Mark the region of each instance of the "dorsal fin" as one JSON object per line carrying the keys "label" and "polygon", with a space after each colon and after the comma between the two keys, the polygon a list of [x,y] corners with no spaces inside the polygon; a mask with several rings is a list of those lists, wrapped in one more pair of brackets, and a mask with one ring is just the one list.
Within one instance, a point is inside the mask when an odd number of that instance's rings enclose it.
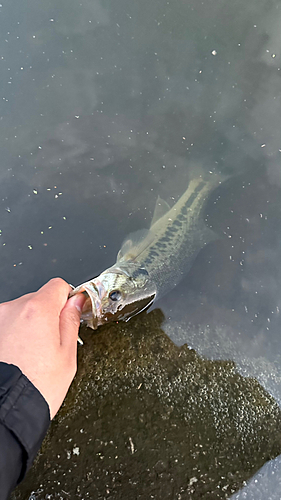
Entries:
{"label": "dorsal fin", "polygon": [[[135,232],[129,234],[127,238],[124,241],[118,253],[117,258],[117,263],[120,259],[129,260],[134,260],[139,254],[147,245],[151,243],[154,237],[153,233],[147,229],[142,229]],[[147,244],[143,249],[143,243],[147,238]]]}
{"label": "dorsal fin", "polygon": [[154,224],[164,215],[170,210],[170,206],[169,205],[166,201],[162,199],[158,196],[153,216],[151,223],[151,227]]}

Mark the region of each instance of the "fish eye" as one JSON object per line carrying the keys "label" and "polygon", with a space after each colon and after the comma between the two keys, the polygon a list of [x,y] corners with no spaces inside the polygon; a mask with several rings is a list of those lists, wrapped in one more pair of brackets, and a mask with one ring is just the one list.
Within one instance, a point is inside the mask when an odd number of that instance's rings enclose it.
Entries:
{"label": "fish eye", "polygon": [[112,290],[114,291],[110,292],[109,297],[112,301],[119,301],[121,299],[122,295],[122,293],[118,290]]}

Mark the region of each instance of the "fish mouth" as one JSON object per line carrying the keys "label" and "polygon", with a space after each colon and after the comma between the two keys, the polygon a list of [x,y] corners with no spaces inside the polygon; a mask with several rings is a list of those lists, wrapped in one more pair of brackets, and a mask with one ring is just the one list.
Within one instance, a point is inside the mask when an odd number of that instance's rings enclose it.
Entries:
{"label": "fish mouth", "polygon": [[86,300],[82,309],[81,320],[85,321],[89,327],[95,330],[101,323],[101,313],[102,309],[101,302],[105,294],[105,290],[102,284],[99,280],[92,281],[86,282],[73,289],[68,296],[70,297],[79,293],[83,293],[86,297]]}

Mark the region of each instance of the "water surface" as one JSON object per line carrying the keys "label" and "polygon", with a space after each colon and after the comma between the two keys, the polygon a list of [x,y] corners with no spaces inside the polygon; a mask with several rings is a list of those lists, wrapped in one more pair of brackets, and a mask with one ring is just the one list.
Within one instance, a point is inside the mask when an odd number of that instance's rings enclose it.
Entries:
{"label": "water surface", "polygon": [[[1,83],[0,125],[1,160],[0,179],[1,279],[0,300],[7,300],[36,289],[53,276],[60,276],[75,285],[97,274],[112,264],[126,234],[149,225],[158,194],[172,205],[186,189],[190,178],[208,172],[220,172],[229,179],[212,194],[206,208],[206,222],[220,237],[201,251],[191,271],[174,290],[155,305],[156,310],[129,322],[102,329],[96,335],[84,331],[85,345],[79,352],[79,372],[67,402],[53,425],[37,464],[16,494],[19,499],[27,498],[34,489],[36,498],[53,498],[226,498],[279,498],[280,486],[274,477],[280,476],[279,438],[281,390],[280,349],[280,166],[281,150],[280,67],[280,25],[281,7],[279,1],[251,1],[167,2],[156,0],[108,2],[67,0],[38,2],[17,0],[0,6],[0,61]],[[108,443],[117,441],[118,453],[108,452]]]}

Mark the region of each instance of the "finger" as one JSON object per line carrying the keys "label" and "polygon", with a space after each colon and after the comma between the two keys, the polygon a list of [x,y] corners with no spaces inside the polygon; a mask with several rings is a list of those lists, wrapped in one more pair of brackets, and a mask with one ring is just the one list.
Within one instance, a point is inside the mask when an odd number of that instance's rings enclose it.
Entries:
{"label": "finger", "polygon": [[60,339],[62,347],[72,352],[76,352],[77,344],[78,332],[80,324],[80,319],[82,308],[85,302],[86,298],[83,294],[77,294],[69,299],[64,307],[61,312],[60,317]]}
{"label": "finger", "polygon": [[71,289],[70,285],[61,278],[53,278],[38,290],[35,294],[39,298],[44,302],[44,306],[50,308],[50,310],[55,311],[59,314],[65,305],[67,301],[69,293]]}

